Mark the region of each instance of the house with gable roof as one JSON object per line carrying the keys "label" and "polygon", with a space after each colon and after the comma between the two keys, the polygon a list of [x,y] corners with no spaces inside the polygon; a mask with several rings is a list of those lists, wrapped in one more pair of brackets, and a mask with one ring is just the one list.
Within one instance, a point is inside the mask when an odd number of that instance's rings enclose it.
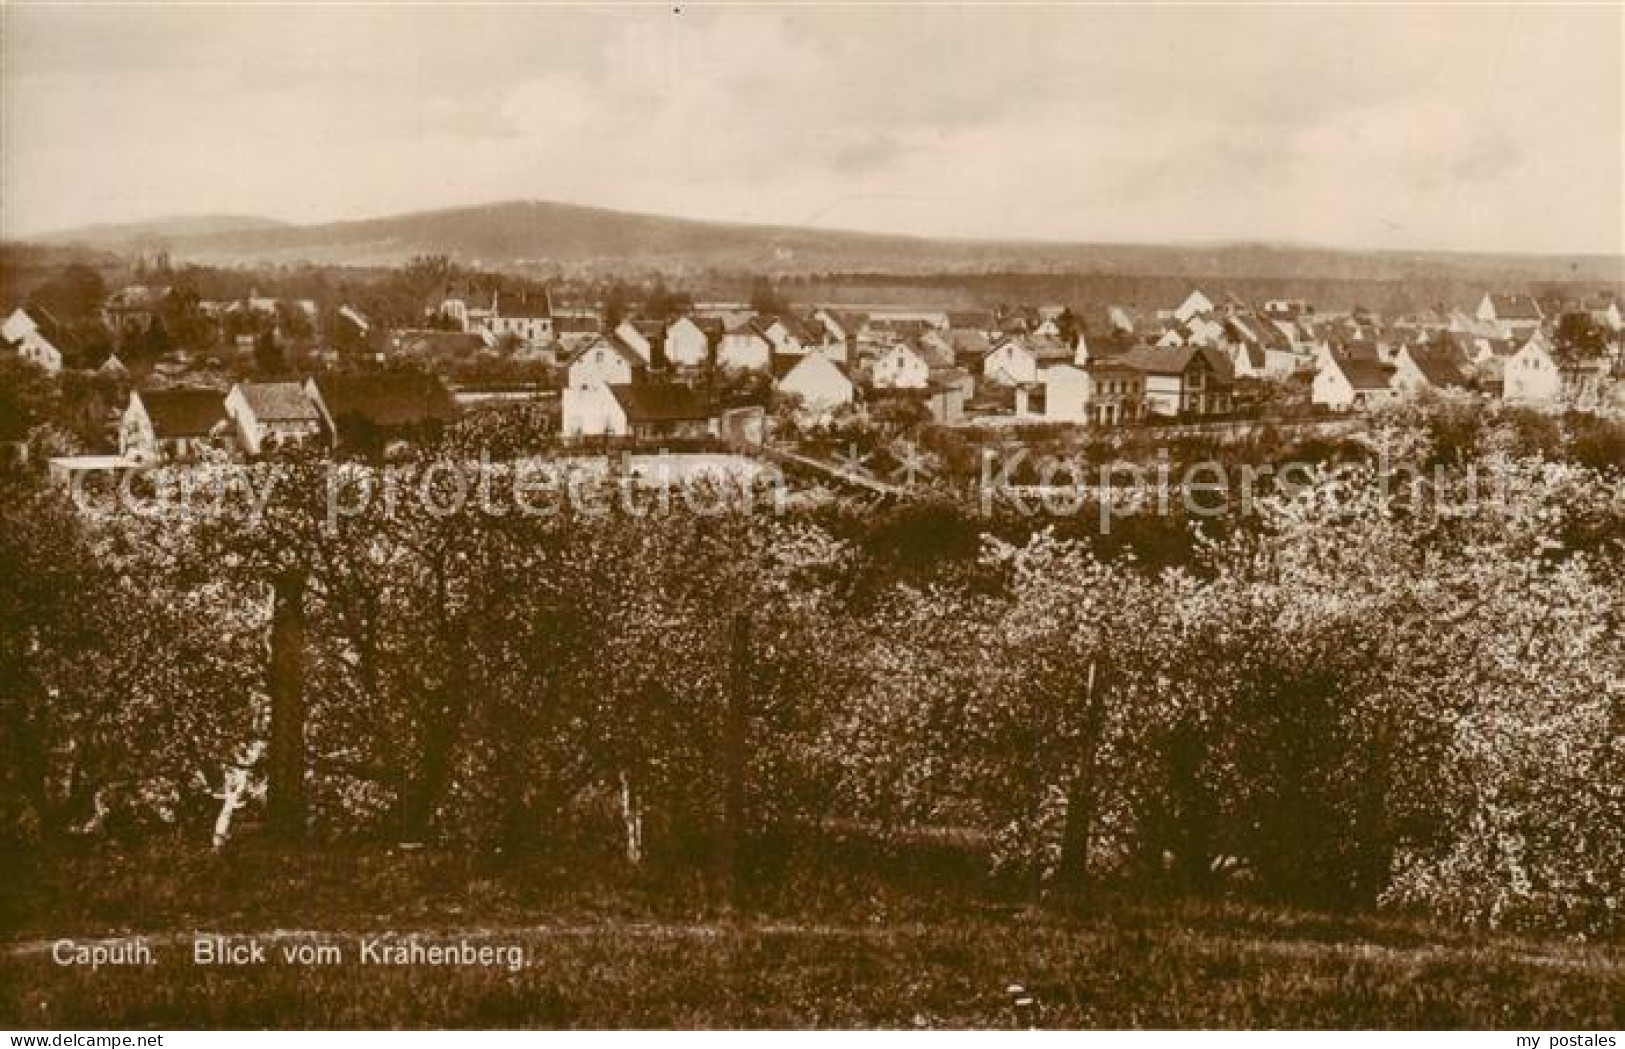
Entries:
{"label": "house with gable roof", "polygon": [[726,325],[718,344],[716,360],[719,367],[745,371],[770,371],[774,345],[755,318],[750,318]]}
{"label": "house with gable roof", "polygon": [[1544,321],[1544,314],[1536,300],[1531,295],[1515,294],[1486,293],[1482,298],[1475,312],[1475,320],[1496,325],[1503,335],[1531,332],[1540,328]]}
{"label": "house with gable roof", "polygon": [[599,384],[626,384],[643,379],[646,371],[646,360],[616,335],[598,336],[579,350],[569,363],[567,373],[568,387],[580,389]]}
{"label": "house with gable roof", "polygon": [[925,357],[907,342],[899,341],[880,354],[871,367],[870,381],[874,387],[885,389],[925,389],[930,382],[931,368]]}
{"label": "house with gable roof", "polygon": [[1537,332],[1526,340],[1520,348],[1507,359],[1503,367],[1503,399],[1509,402],[1528,405],[1547,405],[1556,403],[1562,395],[1564,383],[1562,372],[1547,340]]}
{"label": "house with gable roof", "polygon": [[1143,377],[1143,403],[1145,413],[1163,416],[1217,414],[1231,410],[1234,382],[1234,373],[1227,354],[1213,347],[1165,347],[1139,346],[1116,358],[1113,363],[1133,369]]}
{"label": "house with gable roof", "polygon": [[1395,369],[1372,354],[1344,354],[1328,352],[1322,356],[1311,386],[1311,403],[1325,406],[1337,412],[1377,407],[1395,401],[1401,394],[1395,384]]}
{"label": "house with gable roof", "polygon": [[230,450],[235,444],[234,429],[225,409],[225,398],[219,390],[203,388],[173,388],[158,390],[132,390],[119,425],[119,452],[124,458],[143,463],[190,459],[207,450]]}
{"label": "house with gable roof", "polygon": [[807,414],[822,417],[837,408],[853,403],[855,392],[854,385],[840,365],[820,351],[797,356],[782,356],[776,360],[776,390],[799,398]]}
{"label": "house with gable roof", "polygon": [[322,439],[322,415],[302,383],[290,382],[240,382],[234,385],[226,396],[223,408],[235,427],[237,444],[249,455],[256,456],[284,447]]}
{"label": "house with gable roof", "polygon": [[1466,391],[1473,386],[1469,360],[1451,344],[1447,343],[1432,345],[1405,345],[1398,350],[1394,359],[1394,384],[1399,391],[1412,396],[1425,389],[1445,391]]}
{"label": "house with gable roof", "polygon": [[65,358],[73,348],[72,341],[63,327],[50,312],[42,307],[30,306],[16,308],[0,327],[0,334],[6,346],[21,357],[54,374],[62,370]]}

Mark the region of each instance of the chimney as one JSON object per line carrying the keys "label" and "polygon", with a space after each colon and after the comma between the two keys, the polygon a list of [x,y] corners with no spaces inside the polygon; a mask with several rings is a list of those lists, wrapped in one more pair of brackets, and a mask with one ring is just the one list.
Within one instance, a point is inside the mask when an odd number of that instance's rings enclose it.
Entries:
{"label": "chimney", "polygon": [[648,337],[650,348],[650,362],[651,372],[663,373],[667,370],[668,364],[666,356],[666,329],[662,327]]}

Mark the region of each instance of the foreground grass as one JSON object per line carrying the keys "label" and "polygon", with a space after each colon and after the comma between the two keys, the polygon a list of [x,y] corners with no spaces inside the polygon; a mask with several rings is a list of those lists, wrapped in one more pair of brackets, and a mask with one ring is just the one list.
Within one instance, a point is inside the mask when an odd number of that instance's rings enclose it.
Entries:
{"label": "foreground grass", "polygon": [[[1234,904],[1113,904],[1086,915],[1062,915],[1015,905],[991,886],[969,886],[944,868],[945,858],[901,861],[882,878],[791,876],[783,889],[726,914],[713,906],[702,883],[618,881],[533,864],[502,873],[473,869],[446,855],[323,852],[294,866],[275,856],[100,856],[37,868],[11,897],[10,940],[0,950],[0,1025],[61,1028],[332,1027],[1016,1027],[1006,986],[1020,982],[1037,998],[1036,1024],[1049,1027],[1614,1028],[1625,1026],[1625,961],[1607,947],[1470,936],[1397,920],[1353,919]],[[191,965],[190,938],[194,930],[270,932],[340,944],[346,962],[331,967],[265,966],[210,969]],[[524,968],[360,966],[356,942],[368,929],[418,934],[428,941],[469,937],[525,949]],[[158,959],[151,967],[89,969],[56,965],[47,951],[51,938],[119,932],[150,932]]]}
{"label": "foreground grass", "polygon": [[43,954],[8,959],[13,976],[0,996],[0,1024],[53,1028],[338,1027],[394,1026],[687,1027],[994,1027],[1016,1025],[1004,987],[1020,981],[1038,998],[1037,1024],[1058,1027],[1207,1027],[1612,1029],[1625,1025],[1625,984],[1618,964],[1592,954],[1531,956],[1508,947],[1398,949],[1300,940],[1212,936],[1179,928],[1126,929],[981,922],[869,929],[726,926],[651,927],[611,923],[589,928],[493,934],[492,942],[524,944],[529,958],[525,969],[337,966],[324,968],[270,965],[241,969],[195,968],[182,943],[161,947],[153,968],[90,970],[58,966]]}

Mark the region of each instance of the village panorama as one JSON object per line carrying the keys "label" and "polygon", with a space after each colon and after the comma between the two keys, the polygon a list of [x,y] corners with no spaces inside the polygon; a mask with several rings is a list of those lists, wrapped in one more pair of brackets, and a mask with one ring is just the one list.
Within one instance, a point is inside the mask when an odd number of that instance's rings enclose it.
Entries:
{"label": "village panorama", "polygon": [[[961,1025],[1121,1022],[1125,1008],[1175,1021],[1149,969],[1121,1002],[1072,997],[1073,961],[1007,955],[1006,932],[1066,939],[1172,914],[1213,936],[1250,908],[1285,905],[1427,937],[1498,936],[1488,951],[1528,951],[1524,936],[1617,936],[1625,868],[1621,793],[1625,380],[1619,288],[1491,286],[1403,310],[1237,294],[1217,275],[1160,299],[1016,301],[976,280],[848,281],[880,301],[815,294],[841,281],[743,273],[690,285],[660,276],[525,275],[426,255],[392,268],[178,263],[161,248],[120,255],[15,246],[4,361],[7,753],[6,831],[30,859],[12,917],[43,970],[7,1004],[77,1020],[148,1016],[98,974],[91,998],[59,996],[78,972],[281,957],[254,939],[165,940],[171,922],[219,926],[217,906],[247,909],[249,927],[348,927],[363,910],[405,927],[568,920],[599,897],[655,923],[697,913],[796,926],[886,913],[971,925],[985,956],[931,972],[981,971],[985,997],[906,1006]],[[600,932],[626,987],[608,995],[553,985],[571,950],[549,942],[402,941],[401,958],[503,958],[500,967],[436,966],[445,1000],[391,1014],[486,1022],[486,981],[521,971],[527,1023],[676,1022],[661,961],[613,921]],[[1388,999],[1390,962],[1315,961],[1368,984],[1382,1005],[1361,1022],[1487,1021],[1449,996],[1483,977],[1464,959],[1432,996]],[[254,978],[217,1014],[229,1024],[276,980],[310,988],[331,1023],[359,996],[407,994],[398,968],[372,966],[337,983],[319,965]],[[1530,1024],[1619,1020],[1607,968],[1591,982],[1520,970]],[[1299,1000],[1232,1007],[1194,991],[1205,1023],[1297,1023],[1331,1005],[1306,985]],[[830,989],[862,1023],[883,1023],[908,995],[837,979]],[[313,958],[365,965],[377,943],[322,931]],[[165,898],[129,898],[112,870],[158,863]],[[808,1020],[774,997],[755,1014],[708,1013],[709,1021],[790,1024]],[[801,964],[782,955],[750,980],[773,984]],[[263,871],[250,886],[216,889],[222,870]],[[542,473],[554,501],[521,490],[525,468]],[[82,943],[118,929],[152,934],[133,943]],[[1091,957],[1142,966],[1110,941]]]}
{"label": "village panorama", "polygon": [[1085,1030],[1106,1046],[1277,1029],[1420,1040],[1419,1031],[1493,1031],[1503,1049],[1620,1049],[1625,1012],[1625,228],[1625,7],[1618,4],[1074,4],[38,3],[0,2],[0,1016],[13,1045],[180,1047],[240,1031],[414,1031],[422,1041],[522,1030],[890,1032]]}

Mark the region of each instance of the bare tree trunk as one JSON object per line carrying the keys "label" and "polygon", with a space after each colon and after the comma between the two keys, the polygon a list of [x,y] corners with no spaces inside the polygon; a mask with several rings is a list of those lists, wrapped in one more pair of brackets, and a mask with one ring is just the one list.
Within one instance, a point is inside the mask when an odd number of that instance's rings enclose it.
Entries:
{"label": "bare tree trunk", "polygon": [[[503,723],[489,725],[490,739],[503,741],[498,749],[499,781],[502,785],[500,798],[503,808],[498,841],[506,854],[512,857],[535,840],[538,808],[534,800],[552,793],[543,783],[532,782],[540,771],[530,765],[530,750],[537,733],[534,713],[527,710],[519,713],[504,705],[496,710]],[[557,666],[548,666],[543,672],[542,692],[543,716],[551,719],[558,707],[559,675]],[[527,780],[531,789],[527,792]]]}
{"label": "bare tree trunk", "polygon": [[237,763],[226,766],[221,791],[214,796],[221,801],[221,807],[215,821],[212,838],[212,849],[218,853],[229,839],[234,815],[246,802],[251,782],[253,768],[262,757],[265,747],[264,740],[255,740]]}
{"label": "bare tree trunk", "polygon": [[723,821],[718,860],[726,898],[731,906],[736,904],[740,881],[741,852],[746,831],[746,797],[747,755],[746,718],[751,696],[752,663],[749,613],[741,611],[735,614],[731,624],[731,656],[730,677],[722,736],[722,763],[725,780]]}
{"label": "bare tree trunk", "polygon": [[644,854],[643,847],[643,819],[641,803],[634,792],[630,776],[626,771],[622,771],[619,776],[623,821],[625,829],[625,852],[628,863],[635,867],[641,866]]}
{"label": "bare tree trunk", "polygon": [[1089,874],[1089,854],[1098,805],[1098,777],[1097,770],[1103,720],[1105,685],[1099,678],[1096,661],[1090,661],[1085,686],[1085,709],[1080,744],[1079,768],[1068,788],[1067,805],[1057,879],[1064,891],[1082,892]]}
{"label": "bare tree trunk", "polygon": [[409,780],[403,807],[403,834],[406,841],[426,842],[432,831],[434,821],[450,783],[457,746],[462,735],[469,703],[470,678],[469,623],[466,616],[447,614],[449,598],[444,564],[437,568],[436,587],[436,606],[440,616],[440,636],[446,648],[445,668],[440,681],[418,721],[418,749],[420,764],[416,775]]}
{"label": "bare tree trunk", "polygon": [[271,712],[268,782],[268,822],[271,833],[285,842],[300,842],[306,833],[307,803],[305,786],[307,705],[304,693],[305,600],[306,576],[302,571],[292,570],[279,574],[274,581],[268,684]]}
{"label": "bare tree trunk", "polygon": [[466,624],[458,622],[449,629],[447,669],[443,680],[420,721],[420,747],[421,763],[418,775],[410,785],[405,824],[406,840],[423,842],[430,836],[435,818],[450,784],[457,745],[462,735],[468,704],[469,681]]}

